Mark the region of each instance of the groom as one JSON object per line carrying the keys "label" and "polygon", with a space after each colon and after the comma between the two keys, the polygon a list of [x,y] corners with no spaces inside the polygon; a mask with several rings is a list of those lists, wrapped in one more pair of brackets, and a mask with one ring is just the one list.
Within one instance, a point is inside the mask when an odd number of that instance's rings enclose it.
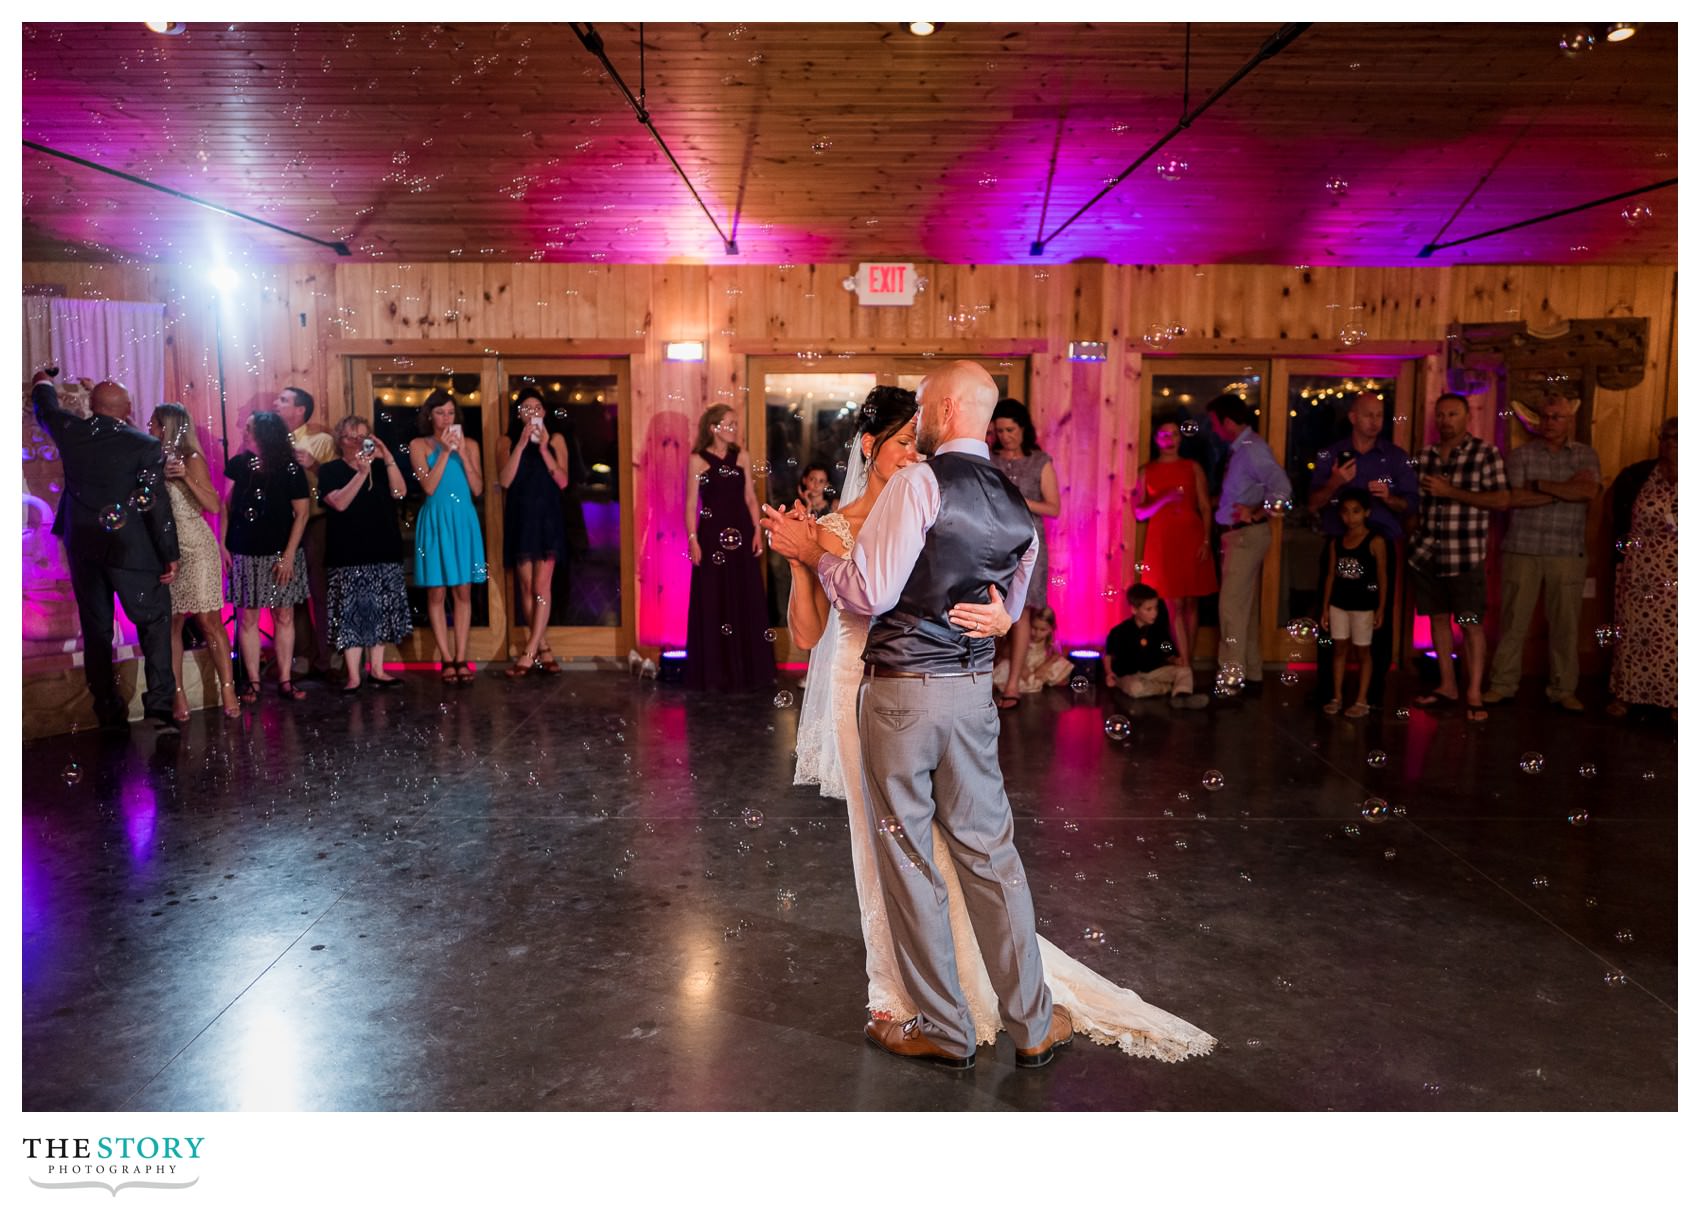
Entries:
{"label": "groom", "polygon": [[964,360],[926,378],[919,389],[918,448],[930,458],[896,473],[871,511],[849,560],[822,551],[808,522],[765,511],[774,550],[814,567],[830,599],[840,610],[871,616],[858,718],[874,845],[900,973],[919,1014],[905,1023],[871,1020],[864,1031],[871,1042],[890,1053],[958,1069],[974,1065],[976,1037],[955,967],[945,881],[932,865],[932,827],[936,817],[958,869],[963,896],[1020,1067],[1043,1067],[1074,1036],[1070,1017],[1052,999],[1043,975],[1030,892],[1012,837],[1012,816],[998,764],[999,715],[992,700],[992,639],[983,627],[964,633],[950,625],[951,604],[985,602],[990,584],[1002,591],[1010,617],[1019,617],[1037,554],[1033,522],[1020,492],[992,465],[984,438],[1000,393],[984,368]]}

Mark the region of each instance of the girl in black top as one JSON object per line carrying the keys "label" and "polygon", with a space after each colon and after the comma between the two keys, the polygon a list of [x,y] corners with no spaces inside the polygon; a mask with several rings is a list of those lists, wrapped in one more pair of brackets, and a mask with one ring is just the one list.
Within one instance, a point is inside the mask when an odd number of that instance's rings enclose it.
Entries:
{"label": "girl in black top", "polygon": [[552,590],[556,562],[564,556],[566,538],[561,496],[569,481],[568,450],[564,436],[548,429],[542,393],[535,385],[528,385],[518,392],[507,433],[499,440],[497,454],[504,499],[504,563],[517,574],[520,619],[530,627],[526,647],[506,673],[512,679],[533,672],[560,673],[560,665],[548,648],[547,629],[552,606]]}
{"label": "girl in black top", "polygon": [[1345,532],[1341,537],[1330,539],[1323,597],[1329,612],[1328,629],[1335,646],[1333,665],[1334,696],[1323,708],[1328,714],[1340,713],[1349,649],[1357,648],[1360,667],[1357,700],[1344,714],[1357,719],[1370,713],[1367,698],[1373,667],[1370,649],[1373,634],[1383,621],[1388,593],[1387,543],[1381,536],[1369,531],[1367,524],[1373,499],[1366,490],[1353,487],[1339,493],[1338,507]]}
{"label": "girl in black top", "polygon": [[352,693],[360,689],[362,655],[369,666],[369,681],[382,688],[396,685],[401,680],[385,674],[384,645],[402,643],[414,631],[403,566],[404,549],[395,506],[406,494],[406,483],[395,459],[364,417],[345,417],[334,430],[340,458],[319,466],[319,487],[327,512],[326,550],[327,602],[331,646],[343,654],[347,678],[342,693]]}
{"label": "girl in black top", "polygon": [[224,546],[230,557],[227,600],[238,609],[238,641],[247,681],[239,696],[244,703],[256,702],[262,665],[258,612],[269,607],[272,611],[280,696],[295,701],[306,697],[294,684],[291,675],[294,652],[294,608],[308,597],[307,568],[301,542],[308,516],[308,481],[296,458],[285,423],[273,412],[253,413],[244,428],[244,448],[226,462],[225,474],[230,483],[225,514],[227,524]]}

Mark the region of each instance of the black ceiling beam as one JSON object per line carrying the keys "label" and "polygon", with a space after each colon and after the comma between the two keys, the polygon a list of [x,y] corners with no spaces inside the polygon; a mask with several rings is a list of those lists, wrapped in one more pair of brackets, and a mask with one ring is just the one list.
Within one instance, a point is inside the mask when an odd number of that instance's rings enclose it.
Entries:
{"label": "black ceiling beam", "polygon": [[26,139],[22,141],[25,147],[194,204],[223,215],[261,226],[291,237],[333,250],[340,257],[351,257],[352,253],[347,244],[339,241],[326,241],[254,216],[249,215],[181,191],[152,182],[138,176],[44,145]]}
{"label": "black ceiling beam", "polygon": [[1677,178],[1671,178],[1663,181],[1608,196],[1446,242],[1426,244],[1416,255],[1425,260],[1438,251],[1520,229],[1586,210],[1620,201],[1665,188],[1674,187],[1677,183]]}
{"label": "black ceiling beam", "polygon": [[1043,256],[1045,247],[1170,141],[1184,131],[1255,68],[1282,51],[1310,27],[1310,23],[1288,23],[1279,29],[1223,84],[1190,113],[1183,113],[1176,125],[1160,138],[1049,235],[1034,241],[1030,247],[1030,256]]}
{"label": "black ceiling beam", "polygon": [[[609,58],[602,38],[590,23],[570,23],[570,27],[586,49],[596,57],[621,93],[637,119],[647,130],[669,161],[717,233],[728,255],[737,255],[739,251],[735,238],[729,238],[712,215],[699,193],[655,126],[643,100],[633,94]],[[642,51],[642,36],[640,32],[640,55]]]}

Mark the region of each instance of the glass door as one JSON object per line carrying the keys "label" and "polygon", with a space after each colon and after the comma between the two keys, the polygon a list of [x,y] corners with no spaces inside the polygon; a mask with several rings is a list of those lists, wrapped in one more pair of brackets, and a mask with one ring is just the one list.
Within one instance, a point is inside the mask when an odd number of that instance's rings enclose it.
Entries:
{"label": "glass door", "polygon": [[[861,404],[870,390],[881,383],[916,390],[923,378],[937,367],[937,361],[909,355],[853,355],[825,354],[818,357],[782,356],[750,358],[748,381],[760,392],[765,414],[745,426],[753,468],[757,468],[757,497],[782,509],[796,501],[806,479],[826,480],[823,512],[837,507]],[[770,624],[780,633],[777,651],[781,661],[806,661],[806,652],[791,650],[785,617],[790,590],[790,570],[785,560],[769,551],[764,562]],[[1027,363],[1025,358],[974,358],[992,375],[1001,396],[1027,401]]]}
{"label": "glass door", "polygon": [[[352,406],[330,410],[325,423],[330,427],[349,413],[369,420],[375,433],[398,458],[409,491],[399,510],[404,549],[403,562],[415,632],[400,648],[404,660],[426,662],[437,660],[426,610],[426,591],[414,585],[413,558],[414,527],[424,496],[408,454],[408,443],[419,435],[423,401],[433,390],[451,390],[460,406],[465,434],[479,443],[486,492],[475,500],[485,541],[487,581],[471,587],[472,622],[470,651],[475,661],[500,657],[505,640],[505,605],[499,576],[489,576],[501,569],[500,549],[491,525],[499,515],[499,503],[491,490],[495,483],[495,423],[485,409],[497,382],[494,360],[482,357],[351,357]],[[452,621],[452,595],[447,607]]]}
{"label": "glass door", "polygon": [[[555,566],[548,635],[551,648],[560,656],[621,656],[630,649],[635,631],[634,598],[627,583],[629,571],[634,569],[631,498],[630,422],[628,361],[624,359],[501,359],[504,411],[499,433],[511,436],[516,433],[514,410],[521,388],[535,387],[543,397],[547,430],[562,437],[568,452],[568,485],[559,496],[568,552]],[[529,625],[517,592],[516,574],[505,569],[510,650],[522,653]],[[503,497],[498,480],[493,480],[498,501]],[[505,538],[505,518],[496,522]]]}

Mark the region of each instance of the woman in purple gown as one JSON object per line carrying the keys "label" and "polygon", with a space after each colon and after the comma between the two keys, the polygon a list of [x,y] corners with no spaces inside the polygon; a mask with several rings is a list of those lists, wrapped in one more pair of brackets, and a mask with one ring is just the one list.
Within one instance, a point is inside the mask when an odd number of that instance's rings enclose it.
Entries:
{"label": "woman in purple gown", "polygon": [[755,522],[759,515],[747,454],[737,444],[738,422],[729,405],[713,405],[703,413],[690,459],[685,521],[693,570],[689,605],[685,686],[696,690],[739,691],[771,687],[776,681],[772,634],[766,619],[766,600],[760,575],[761,533]]}

